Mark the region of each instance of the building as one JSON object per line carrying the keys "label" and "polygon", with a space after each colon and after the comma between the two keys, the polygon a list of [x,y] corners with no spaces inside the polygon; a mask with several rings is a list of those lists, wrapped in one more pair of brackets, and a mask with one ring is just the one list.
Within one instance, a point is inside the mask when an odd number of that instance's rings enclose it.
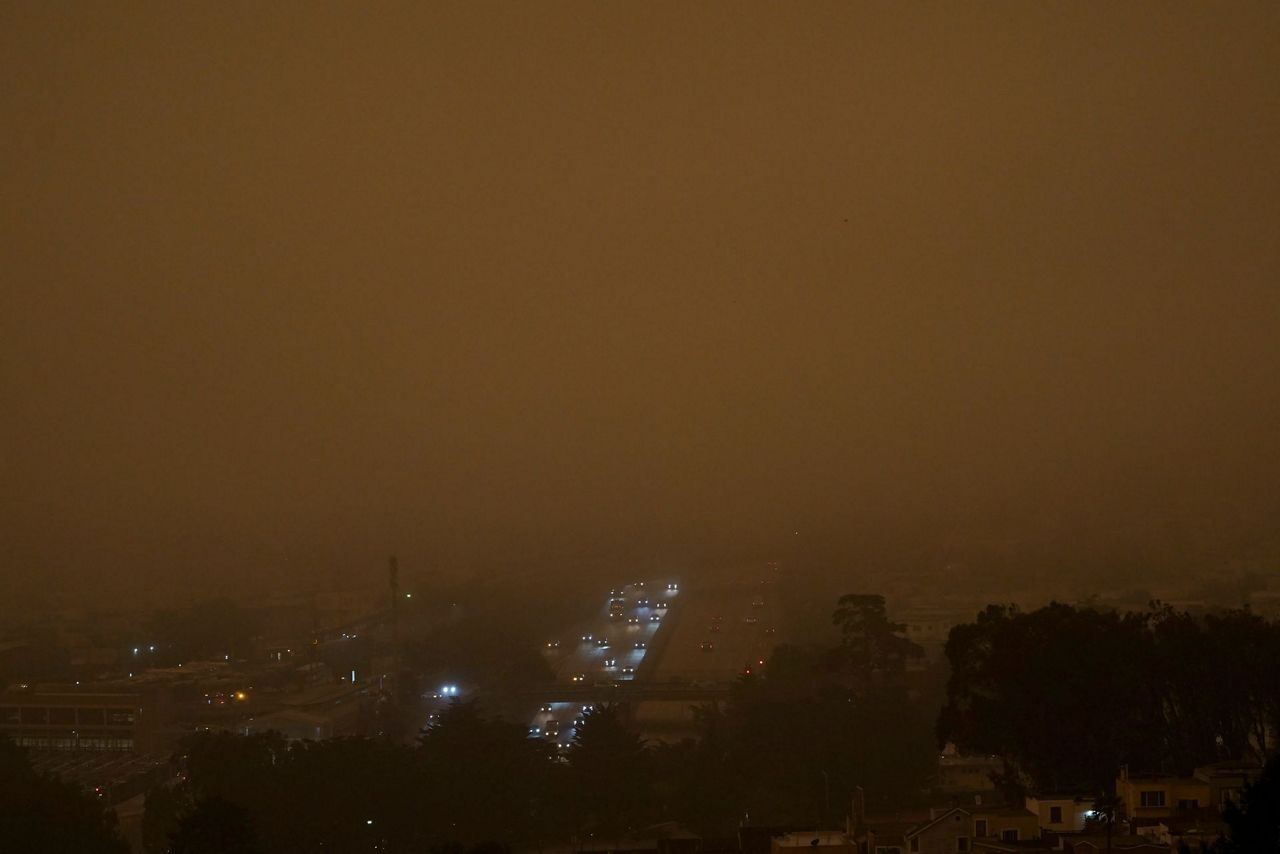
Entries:
{"label": "building", "polygon": [[815,831],[792,832],[773,837],[770,844],[771,854],[785,854],[789,852],[796,854],[802,850],[821,852],[825,854],[858,854],[858,847],[851,837],[840,831],[829,830],[825,831],[813,830]]}
{"label": "building", "polygon": [[36,750],[72,751],[84,750],[156,753],[168,750],[172,743],[167,727],[172,722],[173,710],[170,693],[157,686],[132,688],[124,686],[37,685],[6,690],[0,696],[0,731],[22,746]]}
{"label": "building", "polygon": [[971,815],[964,809],[956,807],[943,811],[928,822],[912,828],[904,833],[905,850],[911,854],[951,854],[970,851],[973,837],[973,824]]}
{"label": "building", "polygon": [[939,756],[937,765],[938,789],[941,793],[955,795],[977,794],[994,791],[993,775],[1003,770],[1003,763],[998,756],[968,756],[960,754],[954,745],[948,744]]}
{"label": "building", "polygon": [[1124,816],[1138,823],[1155,823],[1160,820],[1172,818],[1176,815],[1193,813],[1210,803],[1210,788],[1208,783],[1194,777],[1131,774],[1127,766],[1122,766],[1116,781],[1116,794],[1120,801],[1120,808]]}
{"label": "building", "polygon": [[1123,814],[1137,825],[1166,824],[1198,819],[1215,819],[1229,802],[1237,801],[1245,784],[1260,772],[1260,765],[1251,762],[1227,761],[1198,767],[1191,776],[1147,775],[1132,775],[1126,765],[1122,767],[1116,781],[1116,791]]}
{"label": "building", "polygon": [[1029,794],[1025,800],[1026,809],[1037,815],[1039,826],[1042,832],[1046,831],[1056,833],[1080,833],[1084,831],[1086,822],[1094,816],[1094,798],[1067,794]]}
{"label": "building", "polygon": [[979,805],[967,808],[972,820],[972,829],[971,836],[975,839],[993,839],[1005,842],[1018,842],[1040,839],[1040,826],[1038,814],[1024,807],[1008,806],[992,806],[984,807]]}

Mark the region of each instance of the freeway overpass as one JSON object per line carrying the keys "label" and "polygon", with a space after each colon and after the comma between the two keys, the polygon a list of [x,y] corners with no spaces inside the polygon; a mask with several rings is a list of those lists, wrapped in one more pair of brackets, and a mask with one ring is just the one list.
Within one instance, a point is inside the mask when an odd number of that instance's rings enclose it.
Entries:
{"label": "freeway overpass", "polygon": [[613,684],[591,685],[552,685],[527,694],[530,699],[549,703],[560,702],[583,704],[601,702],[634,702],[664,700],[668,701],[707,702],[728,697],[732,686],[724,683],[677,683],[621,682]]}

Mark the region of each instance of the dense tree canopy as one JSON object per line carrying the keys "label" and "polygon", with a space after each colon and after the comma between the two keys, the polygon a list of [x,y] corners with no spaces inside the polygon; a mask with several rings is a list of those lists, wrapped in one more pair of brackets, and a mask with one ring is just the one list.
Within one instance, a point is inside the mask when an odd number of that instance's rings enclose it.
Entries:
{"label": "dense tree canopy", "polygon": [[1122,763],[1136,769],[1185,773],[1198,764],[1224,759],[1259,758],[1268,728],[1274,733],[1280,717],[1280,628],[1244,610],[1197,618],[1165,608],[1123,614],[1055,603],[1027,614],[1006,606],[990,606],[972,623],[953,628],[946,649],[952,672],[936,731],[940,741],[953,741],[967,751],[1005,755],[1028,781],[1045,788],[1081,787],[1106,790]]}
{"label": "dense tree canopy", "polygon": [[1259,778],[1245,787],[1239,804],[1230,803],[1224,813],[1224,818],[1229,828],[1228,837],[1219,847],[1222,854],[1280,854],[1280,753],[1271,757]]}
{"label": "dense tree canopy", "polygon": [[0,734],[0,850],[37,854],[128,854],[128,846],[117,832],[114,812],[103,808],[97,799],[64,782],[35,772],[24,751]]}

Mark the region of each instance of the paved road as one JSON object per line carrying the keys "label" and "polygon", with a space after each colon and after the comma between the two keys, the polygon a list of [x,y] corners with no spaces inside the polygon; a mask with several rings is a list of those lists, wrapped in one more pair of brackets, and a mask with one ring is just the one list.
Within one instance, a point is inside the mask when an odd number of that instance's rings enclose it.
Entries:
{"label": "paved road", "polygon": [[779,640],[777,632],[781,613],[775,583],[762,573],[740,581],[690,590],[685,595],[680,616],[652,678],[655,683],[679,681],[691,683],[728,683],[736,680],[746,667],[756,667],[761,659],[765,659]]}
{"label": "paved road", "polygon": [[[599,609],[591,620],[563,636],[551,640],[543,652],[554,672],[557,685],[568,687],[610,686],[615,682],[628,682],[635,679],[637,671],[662,628],[664,616],[676,607],[682,595],[675,579],[650,579],[620,586],[612,590],[601,590]],[[563,746],[571,742],[574,731],[573,722],[589,703],[553,702],[545,704],[530,722],[531,734],[540,734]],[[620,599],[624,607],[621,616],[611,616],[610,603]],[[559,735],[546,735],[547,723],[553,721],[559,724]]]}

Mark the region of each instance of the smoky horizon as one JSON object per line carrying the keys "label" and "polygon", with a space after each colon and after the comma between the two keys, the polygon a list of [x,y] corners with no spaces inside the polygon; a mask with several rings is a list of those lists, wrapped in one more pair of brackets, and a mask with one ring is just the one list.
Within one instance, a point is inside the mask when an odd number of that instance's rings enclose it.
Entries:
{"label": "smoky horizon", "polygon": [[142,597],[155,602],[281,586],[333,585],[378,575],[392,553],[409,570],[458,579],[530,574],[602,580],[618,566],[692,574],[742,562],[781,561],[820,580],[853,575],[1060,578],[1064,596],[1091,586],[1147,588],[1157,580],[1203,581],[1280,561],[1280,97],[1280,8],[1272,4],[885,6],[495,4],[386,7],[147,3],[118,7],[6,4],[0,16],[0,462],[0,586],[18,599],[52,589],[86,603]]}

